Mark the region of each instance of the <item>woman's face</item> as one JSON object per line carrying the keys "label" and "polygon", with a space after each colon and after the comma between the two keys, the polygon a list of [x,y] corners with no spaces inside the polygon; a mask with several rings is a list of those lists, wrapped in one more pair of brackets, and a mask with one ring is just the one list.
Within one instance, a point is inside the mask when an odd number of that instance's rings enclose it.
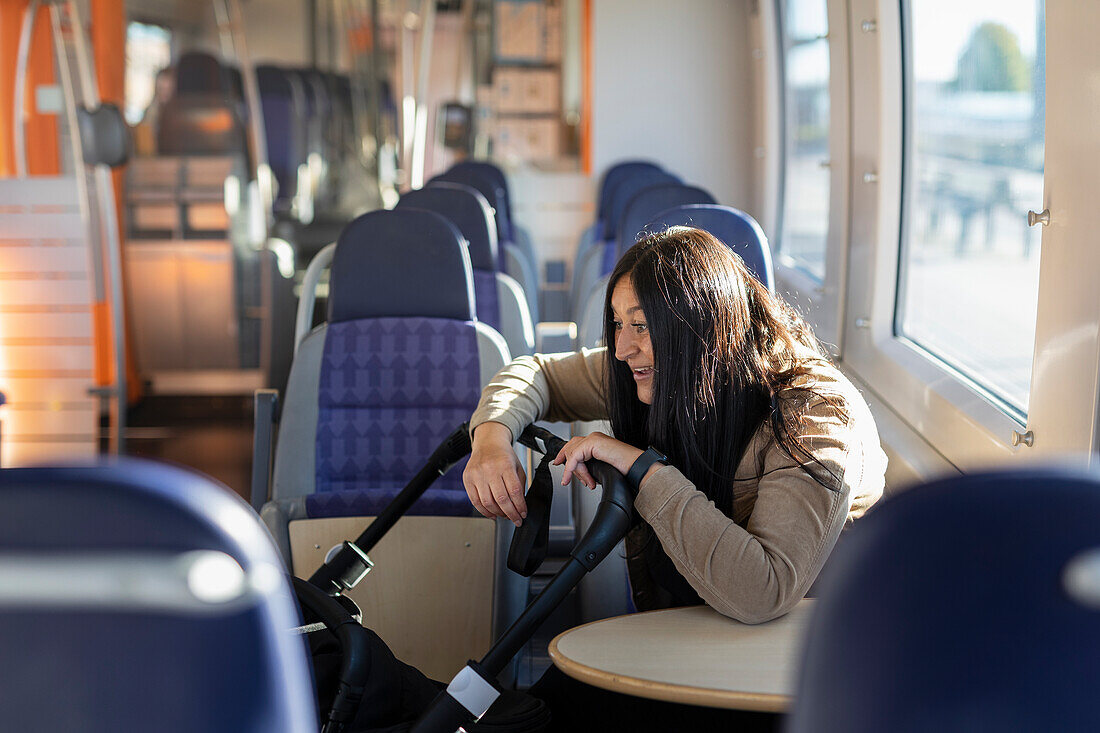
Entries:
{"label": "woman's face", "polygon": [[631,368],[636,385],[639,400],[645,404],[652,404],[654,392],[655,359],[646,317],[641,308],[628,275],[619,279],[612,293],[611,303],[615,337],[614,356],[625,363]]}

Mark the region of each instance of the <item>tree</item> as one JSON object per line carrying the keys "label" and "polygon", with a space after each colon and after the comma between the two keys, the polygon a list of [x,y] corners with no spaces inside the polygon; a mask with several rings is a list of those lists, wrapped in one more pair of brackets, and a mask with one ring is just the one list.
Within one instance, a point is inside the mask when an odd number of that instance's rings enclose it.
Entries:
{"label": "tree", "polygon": [[1021,51],[1017,37],[1003,23],[985,22],[975,29],[958,60],[956,78],[951,86],[956,91],[964,92],[975,91],[987,92],[1026,91],[1031,87],[1027,63]]}

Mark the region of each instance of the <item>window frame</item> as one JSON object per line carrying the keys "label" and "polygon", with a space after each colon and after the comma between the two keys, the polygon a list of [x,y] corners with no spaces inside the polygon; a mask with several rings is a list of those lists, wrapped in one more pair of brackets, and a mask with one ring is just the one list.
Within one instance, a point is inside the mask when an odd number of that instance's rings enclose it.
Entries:
{"label": "window frame", "polygon": [[[1048,36],[1053,25],[1060,33],[1057,45],[1046,45],[1046,128],[1043,201],[1032,202],[1033,209],[1051,208],[1052,224],[1042,230],[1036,332],[1027,423],[1004,408],[983,389],[894,331],[902,231],[901,214],[904,102],[901,45],[908,0],[852,0],[853,158],[851,229],[851,283],[874,283],[870,289],[849,288],[850,314],[845,324],[847,364],[937,451],[963,471],[1016,460],[1033,461],[1057,456],[1079,466],[1095,461],[1098,396],[1100,392],[1100,337],[1094,273],[1100,270],[1100,253],[1088,245],[1100,218],[1081,183],[1100,157],[1073,129],[1086,129],[1100,114],[1075,88],[1083,74],[1100,69],[1100,51],[1085,37],[1083,14],[1100,21],[1100,9],[1054,4],[1046,8],[1044,22]],[[1032,431],[1033,447],[1014,443],[1014,436]],[[860,180],[863,170],[877,171],[877,183],[869,186]],[[875,19],[876,33],[860,33],[860,24],[867,19]],[[1059,204],[1063,218],[1056,222]]]}
{"label": "window frame", "polygon": [[785,68],[786,38],[783,22],[783,0],[775,0],[765,6],[762,20],[766,37],[772,38],[771,76],[777,81],[771,88],[768,108],[774,110],[771,117],[779,124],[773,126],[777,133],[771,157],[772,204],[769,208],[771,231],[775,233],[776,255],[773,261],[778,290],[797,308],[836,359],[843,355],[843,314],[845,303],[847,264],[849,165],[849,138],[848,37],[846,9],[842,3],[826,2],[829,65],[829,152],[830,196],[825,253],[825,277],[820,280],[782,251],[782,231],[787,169],[787,97]]}

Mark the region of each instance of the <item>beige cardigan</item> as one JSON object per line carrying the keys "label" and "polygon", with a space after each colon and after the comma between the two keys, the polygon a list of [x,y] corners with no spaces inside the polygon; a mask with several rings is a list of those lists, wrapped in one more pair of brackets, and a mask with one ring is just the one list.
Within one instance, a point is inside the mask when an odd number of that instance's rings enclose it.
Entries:
{"label": "beige cardigan", "polygon": [[[882,496],[886,463],[872,415],[856,389],[832,364],[818,360],[808,362],[812,372],[784,395],[801,401],[804,431],[797,438],[840,482],[826,489],[777,446],[766,422],[754,434],[735,473],[734,517],[726,516],[674,466],[662,467],[642,483],[634,507],[649,524],[675,566],[706,603],[724,615],[749,623],[763,622],[787,613],[807,593],[846,524],[861,515]],[[505,424],[515,437],[536,418],[552,421],[607,420],[603,382],[606,347],[573,353],[519,357],[494,377],[484,391],[471,421],[471,430],[487,420]],[[647,589],[638,588],[647,575],[630,568],[636,598],[649,606]],[[842,404],[846,417],[833,406]]]}

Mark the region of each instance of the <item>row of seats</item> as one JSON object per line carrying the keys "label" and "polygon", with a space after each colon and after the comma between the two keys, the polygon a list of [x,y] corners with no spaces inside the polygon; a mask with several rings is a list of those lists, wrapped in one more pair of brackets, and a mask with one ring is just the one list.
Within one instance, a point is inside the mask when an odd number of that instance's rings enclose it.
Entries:
{"label": "row of seats", "polygon": [[[269,165],[275,185],[273,206],[278,235],[301,249],[300,260],[304,262],[338,235],[340,228],[350,220],[349,210],[372,198],[364,194],[369,188],[353,112],[353,91],[349,77],[317,69],[258,65],[255,72]],[[193,51],[182,54],[174,67],[175,91],[160,114],[157,135],[157,155],[197,156],[228,155],[243,158],[247,171],[256,167],[248,155],[246,129],[250,119],[240,72],[207,53]]]}

